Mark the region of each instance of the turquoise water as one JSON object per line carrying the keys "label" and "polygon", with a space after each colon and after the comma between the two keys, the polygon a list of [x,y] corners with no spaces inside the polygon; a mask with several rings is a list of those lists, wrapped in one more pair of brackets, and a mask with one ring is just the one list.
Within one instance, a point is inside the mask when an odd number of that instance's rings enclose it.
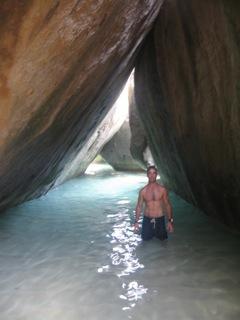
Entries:
{"label": "turquoise water", "polygon": [[240,238],[206,216],[173,194],[171,196],[175,219],[175,232],[170,236],[168,241],[163,243],[156,239],[143,244],[139,235],[134,234],[131,225],[138,191],[147,181],[144,174],[136,174],[116,173],[108,167],[99,165],[90,167],[86,176],[70,181],[50,192],[45,196],[12,209],[0,217],[0,320],[66,320],[85,319],[90,320],[117,319],[160,319],[169,320],[240,319],[240,253]]}

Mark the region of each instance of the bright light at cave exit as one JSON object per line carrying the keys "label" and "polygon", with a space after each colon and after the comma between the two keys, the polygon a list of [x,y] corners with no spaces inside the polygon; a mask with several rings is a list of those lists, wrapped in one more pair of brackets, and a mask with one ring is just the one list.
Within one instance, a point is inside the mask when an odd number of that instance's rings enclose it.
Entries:
{"label": "bright light at cave exit", "polygon": [[129,117],[129,101],[128,96],[129,88],[132,87],[133,87],[133,73],[132,73],[126,83],[121,93],[115,103],[116,109],[116,115],[119,119],[119,121],[123,121],[122,122]]}
{"label": "bright light at cave exit", "polygon": [[[118,123],[117,122],[122,124],[125,120],[129,120],[129,100],[128,96],[129,92],[129,89],[134,86],[134,82],[133,78],[134,70],[129,77],[124,87],[114,105],[115,110],[114,115],[114,123]],[[95,175],[96,173],[97,172],[102,170],[105,166],[104,164],[103,166],[100,164],[95,164],[94,162],[90,164],[85,172],[86,174]]]}

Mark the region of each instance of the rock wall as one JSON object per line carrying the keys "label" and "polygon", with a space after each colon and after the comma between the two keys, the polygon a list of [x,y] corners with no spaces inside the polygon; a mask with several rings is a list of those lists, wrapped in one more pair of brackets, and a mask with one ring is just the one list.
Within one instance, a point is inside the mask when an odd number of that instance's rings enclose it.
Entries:
{"label": "rock wall", "polygon": [[111,107],[132,69],[135,53],[151,26],[158,13],[163,0],[127,1],[103,0],[99,1],[91,0],[47,1],[24,1],[11,0],[0,2],[0,33],[1,37],[0,50],[0,123],[1,127],[0,138],[0,210],[36,196],[40,195],[51,187],[67,163],[81,151]]}
{"label": "rock wall", "polygon": [[236,1],[221,0],[217,1],[199,0],[174,1],[166,0],[157,19],[153,32],[149,35],[139,56],[135,72],[135,93],[138,106],[148,134],[149,141],[154,158],[161,172],[162,179],[168,186],[186,199],[196,204],[208,214],[213,215],[234,228],[240,228],[240,103],[240,3]]}
{"label": "rock wall", "polygon": [[122,110],[121,105],[118,100],[116,102],[102,121],[95,129],[91,136],[84,144],[84,145],[78,153],[72,152],[72,158],[70,158],[63,168],[60,174],[57,178],[55,182],[55,186],[61,184],[65,181],[78,176],[85,172],[90,163],[92,162],[103,147],[119,130],[122,126],[126,118],[128,118],[128,110]]}
{"label": "rock wall", "polygon": [[[147,140],[164,183],[178,194],[202,208],[206,213],[215,216],[234,228],[240,228],[240,178],[240,31],[240,2],[235,0],[172,0],[116,1],[112,0],[52,1],[47,2],[10,0],[0,2],[0,176],[0,210],[40,195],[53,186],[76,173],[81,174],[90,158],[94,157],[94,149],[100,141],[98,131],[106,133],[103,122],[135,64],[135,58],[142,42],[158,14],[154,28],[147,38],[137,58],[135,74],[135,97],[147,136]],[[87,161],[76,171],[75,165]],[[139,148],[132,153],[137,154],[143,146],[140,142]]]}

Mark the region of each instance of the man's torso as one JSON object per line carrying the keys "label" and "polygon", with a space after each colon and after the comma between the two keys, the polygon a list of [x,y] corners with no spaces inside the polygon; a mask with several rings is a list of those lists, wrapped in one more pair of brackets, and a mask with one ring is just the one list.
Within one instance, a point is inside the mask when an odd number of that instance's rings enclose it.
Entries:
{"label": "man's torso", "polygon": [[143,199],[145,204],[145,208],[144,213],[145,216],[153,218],[160,217],[164,215],[164,200],[165,188],[158,184],[159,183],[155,183],[153,184],[149,184],[145,187],[142,190]]}

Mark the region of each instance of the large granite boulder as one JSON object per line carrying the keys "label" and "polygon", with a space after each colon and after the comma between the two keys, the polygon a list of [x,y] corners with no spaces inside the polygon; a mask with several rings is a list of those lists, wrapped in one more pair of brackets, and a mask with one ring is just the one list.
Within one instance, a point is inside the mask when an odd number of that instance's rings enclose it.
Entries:
{"label": "large granite boulder", "polygon": [[133,75],[131,75],[122,93],[122,97],[119,98],[119,108],[125,109],[127,113],[126,118],[121,127],[115,134],[111,140],[106,144],[104,146],[101,152],[102,157],[116,170],[127,171],[138,171],[142,169],[146,169],[148,164],[152,164],[153,160],[148,146],[146,140],[146,135],[142,124],[137,111],[135,103],[133,85]]}
{"label": "large granite boulder", "polygon": [[141,170],[139,163],[135,160],[133,158],[130,152],[130,147],[131,133],[129,123],[129,118],[127,118],[122,125],[120,129],[113,137],[103,148],[101,152],[101,156],[116,170],[123,171],[137,171]]}
{"label": "large granite boulder", "polygon": [[239,39],[240,21],[240,3],[236,1],[221,0],[217,1],[179,0],[172,1],[166,0],[161,10],[153,31],[148,37],[143,49],[139,55],[135,75],[135,92],[140,114],[144,123],[152,153],[160,171],[163,180],[168,186],[186,199],[196,204],[208,214],[217,217],[227,224],[240,229],[240,116],[239,112],[240,98],[240,43]]}
{"label": "large granite boulder", "polygon": [[0,210],[41,194],[53,186],[65,165],[77,155],[88,141],[109,110],[133,68],[135,54],[157,15],[163,0],[127,1],[115,0],[49,1],[44,3],[40,0],[32,1],[23,1],[11,0],[1,2],[0,7],[1,22],[0,27],[1,42],[0,47],[0,123],[1,127],[0,140]]}
{"label": "large granite boulder", "polygon": [[144,169],[149,165],[153,165],[154,161],[149,147],[146,133],[140,116],[136,105],[134,90],[134,81],[130,81],[128,92],[129,102],[129,124],[131,133],[130,148],[130,152],[134,160],[138,162],[140,166]]}
{"label": "large granite boulder", "polygon": [[0,210],[40,195],[48,190],[56,183],[60,183],[74,175],[83,173],[86,166],[105,141],[102,137],[109,138],[111,118],[106,117],[135,64],[135,59],[143,39],[150,29],[154,20],[158,16],[154,29],[149,35],[137,59],[135,74],[135,98],[144,128],[136,148],[129,146],[134,156],[144,164],[143,153],[148,144],[163,181],[170,188],[208,213],[219,218],[225,223],[240,229],[240,178],[240,118],[239,114],[240,46],[239,36],[240,24],[240,3],[235,0],[184,0],[166,0],[159,14],[163,0],[125,1],[104,0],[60,1],[25,1],[10,0],[0,2],[0,36],[0,176]]}

